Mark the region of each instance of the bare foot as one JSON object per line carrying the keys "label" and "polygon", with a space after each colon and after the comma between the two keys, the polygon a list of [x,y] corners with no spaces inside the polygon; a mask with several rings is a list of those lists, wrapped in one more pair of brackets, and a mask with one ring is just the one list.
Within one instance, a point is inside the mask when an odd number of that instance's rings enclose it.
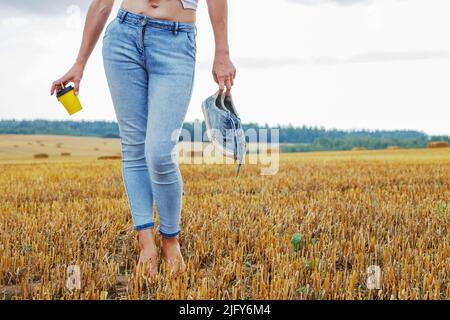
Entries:
{"label": "bare foot", "polygon": [[139,232],[139,237],[138,235],[139,243],[140,255],[136,270],[137,274],[142,274],[150,277],[155,276],[158,272],[157,250],[156,245],[154,238],[154,234],[153,229],[148,229]]}
{"label": "bare foot", "polygon": [[186,270],[186,265],[183,258],[180,248],[178,237],[172,238],[164,238],[163,236],[162,243],[162,249],[164,261],[167,267],[168,267],[168,271],[175,273],[175,274],[180,273],[184,273]]}

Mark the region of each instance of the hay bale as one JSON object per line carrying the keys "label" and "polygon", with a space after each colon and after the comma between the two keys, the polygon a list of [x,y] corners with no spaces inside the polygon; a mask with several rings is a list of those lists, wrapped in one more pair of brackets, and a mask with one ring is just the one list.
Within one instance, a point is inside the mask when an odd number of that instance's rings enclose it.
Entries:
{"label": "hay bale", "polygon": [[36,159],[48,159],[49,157],[49,155],[44,153],[39,153],[41,154],[35,154],[34,157]]}
{"label": "hay bale", "polygon": [[62,152],[61,155],[63,157],[70,157],[71,155],[71,153],[66,152]]}
{"label": "hay bale", "polygon": [[122,158],[121,156],[113,155],[111,156],[101,156],[96,159],[100,160],[121,160]]}
{"label": "hay bale", "polygon": [[436,141],[428,143],[428,148],[447,148],[449,147],[449,143],[446,141]]}
{"label": "hay bale", "polygon": [[364,151],[368,149],[364,147],[363,147],[354,147],[353,146],[352,151]]}
{"label": "hay bale", "polygon": [[402,149],[398,146],[389,146],[388,145],[387,150],[397,150]]}

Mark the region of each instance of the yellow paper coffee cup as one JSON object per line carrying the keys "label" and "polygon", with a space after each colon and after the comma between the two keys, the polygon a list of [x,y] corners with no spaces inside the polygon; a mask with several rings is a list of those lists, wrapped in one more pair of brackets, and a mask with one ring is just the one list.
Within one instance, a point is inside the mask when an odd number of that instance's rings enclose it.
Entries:
{"label": "yellow paper coffee cup", "polygon": [[80,102],[77,96],[75,95],[73,86],[69,86],[65,87],[66,86],[62,85],[62,89],[57,92],[57,97],[59,102],[61,102],[69,114],[72,115],[82,110],[82,107]]}

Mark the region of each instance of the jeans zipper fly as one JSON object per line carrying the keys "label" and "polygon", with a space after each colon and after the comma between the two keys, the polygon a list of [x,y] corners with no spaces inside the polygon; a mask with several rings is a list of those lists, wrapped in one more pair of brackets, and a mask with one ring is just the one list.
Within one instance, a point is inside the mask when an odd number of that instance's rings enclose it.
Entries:
{"label": "jeans zipper fly", "polygon": [[141,22],[142,29],[141,32],[141,38],[140,40],[141,44],[141,48],[143,52],[144,50],[144,45],[145,45],[144,43],[146,27],[147,23],[147,19],[145,17]]}

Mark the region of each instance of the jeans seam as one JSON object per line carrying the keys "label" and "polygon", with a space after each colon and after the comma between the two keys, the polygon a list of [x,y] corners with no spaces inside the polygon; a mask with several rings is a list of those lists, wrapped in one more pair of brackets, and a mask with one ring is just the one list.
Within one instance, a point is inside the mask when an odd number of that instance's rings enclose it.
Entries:
{"label": "jeans seam", "polygon": [[[131,213],[131,215],[134,221],[133,211],[134,212],[132,207],[131,204],[128,188],[124,178],[123,179],[123,183],[124,187],[126,193],[128,206]],[[122,177],[123,177],[125,172],[124,169],[124,161],[122,160]],[[147,223],[153,225],[152,227],[154,227],[154,223],[155,225],[154,221]],[[140,226],[135,226],[134,229],[137,230],[137,228]],[[123,150],[122,152],[122,159],[125,158],[123,156]],[[151,216],[153,213],[153,209],[152,207],[152,211]],[[143,225],[146,226],[147,224]]]}
{"label": "jeans seam", "polygon": [[148,22],[145,18],[142,20],[141,21],[140,39],[140,48],[139,48],[144,59],[144,63],[145,61],[145,35]]}
{"label": "jeans seam", "polygon": [[190,87],[191,85],[190,92],[188,102],[189,103],[192,99],[193,92],[194,86],[195,77],[196,73],[196,57],[194,60],[193,66],[194,65],[191,78],[191,83]]}

